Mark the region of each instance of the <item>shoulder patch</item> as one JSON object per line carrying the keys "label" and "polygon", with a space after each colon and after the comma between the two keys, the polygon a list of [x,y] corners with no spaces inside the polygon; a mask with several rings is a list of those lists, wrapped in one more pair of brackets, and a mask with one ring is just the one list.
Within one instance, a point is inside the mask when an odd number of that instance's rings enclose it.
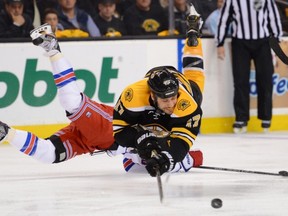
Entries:
{"label": "shoulder patch", "polygon": [[132,100],[133,96],[133,89],[132,88],[128,88],[125,92],[124,94],[125,98],[125,100],[130,102]]}
{"label": "shoulder patch", "polygon": [[185,99],[181,99],[177,104],[177,109],[180,110],[184,111],[186,109],[191,106],[191,105],[190,101],[189,101]]}

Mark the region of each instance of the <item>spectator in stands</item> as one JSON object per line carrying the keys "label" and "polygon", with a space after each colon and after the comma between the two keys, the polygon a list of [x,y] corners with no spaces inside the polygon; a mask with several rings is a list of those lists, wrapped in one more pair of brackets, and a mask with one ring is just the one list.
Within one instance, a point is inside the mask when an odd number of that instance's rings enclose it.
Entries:
{"label": "spectator in stands", "polygon": [[64,29],[79,29],[83,31],[88,32],[90,37],[95,37],[100,36],[100,32],[99,29],[89,14],[76,6],[76,0],[58,0],[59,6],[58,11],[59,23],[63,24]]}
{"label": "spectator in stands", "polygon": [[[135,0],[117,0],[116,3],[116,10],[119,15],[119,17],[123,17],[124,14],[126,10],[130,7],[135,4]],[[95,0],[97,1],[99,0]]]}
{"label": "spectator in stands", "polygon": [[190,8],[186,0],[174,0],[174,14],[175,26],[175,30],[177,30],[179,34],[184,35],[186,32],[186,18],[188,14],[189,16],[189,8]]}
{"label": "spectator in stands", "polygon": [[5,0],[4,5],[4,9],[1,10],[0,15],[0,38],[30,37],[29,36],[30,31],[34,28],[32,24],[32,20],[29,17],[29,16],[23,13],[24,7],[23,1],[21,0]]}
{"label": "spectator in stands", "polygon": [[103,35],[108,37],[112,37],[125,35],[127,34],[125,26],[123,22],[119,17],[118,19],[115,15],[116,9],[116,0],[99,0],[98,8],[99,12],[93,19],[99,28],[101,35]]}
{"label": "spectator in stands", "polygon": [[[186,18],[189,13],[189,9],[190,7],[189,2],[188,4],[186,0],[174,0],[173,10],[174,16],[174,35],[182,35],[186,34]],[[168,17],[169,15],[169,1],[167,0],[159,0],[159,2],[160,6],[164,8],[166,10]],[[162,36],[166,36],[170,34],[170,32],[168,29],[167,31],[163,31],[159,34],[157,35]]]}
{"label": "spectator in stands", "polygon": [[190,0],[191,2],[195,7],[199,14],[201,14],[201,16],[204,22],[207,18],[213,11],[217,9],[217,0]]}
{"label": "spectator in stands", "polygon": [[52,8],[47,8],[44,13],[44,23],[46,23],[50,24],[53,32],[57,38],[62,38],[81,37],[89,37],[89,34],[79,29],[65,29],[65,31],[63,27],[59,22],[58,15],[57,10],[56,10]]}
{"label": "spectator in stands", "polygon": [[[207,18],[205,21],[203,28],[203,30],[202,30],[204,34],[213,35],[213,36],[217,34],[216,33],[218,28],[218,23],[220,15],[220,12],[223,5],[224,0],[217,0],[217,9],[212,12]],[[231,26],[229,26],[229,31],[228,29],[227,35],[231,35]]]}
{"label": "spectator in stands", "polygon": [[135,0],[135,4],[131,6],[124,12],[123,19],[127,29],[128,35],[156,35],[162,31],[168,29],[168,17],[166,11],[162,7],[157,4],[151,4],[151,0]]}
{"label": "spectator in stands", "polygon": [[28,15],[32,21],[33,25],[36,27],[42,24],[40,22],[44,20],[44,12],[46,8],[54,8],[56,9],[58,5],[58,0],[23,0],[24,6],[24,13]]}
{"label": "spectator in stands", "polygon": [[76,3],[77,7],[78,7],[86,12],[92,17],[93,17],[99,12],[97,7],[98,3],[99,0],[78,0]]}

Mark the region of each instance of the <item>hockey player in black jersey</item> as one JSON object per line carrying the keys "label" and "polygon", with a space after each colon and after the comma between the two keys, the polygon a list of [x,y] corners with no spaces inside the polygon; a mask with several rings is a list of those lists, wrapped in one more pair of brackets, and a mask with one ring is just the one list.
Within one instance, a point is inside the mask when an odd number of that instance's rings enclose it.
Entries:
{"label": "hockey player in black jersey", "polygon": [[202,112],[201,105],[204,86],[204,69],[203,62],[202,45],[199,32],[202,25],[200,16],[191,5],[190,14],[187,19],[187,38],[185,43],[183,59],[183,73],[179,72],[172,66],[161,66],[153,68],[149,71],[143,79],[126,87],[122,93],[114,109],[113,120],[113,128],[115,140],[120,146],[115,154],[120,153],[125,155],[123,163],[126,171],[132,171],[145,168],[149,172],[151,176],[156,176],[156,172],[160,171],[160,175],[166,172],[176,172],[180,170],[188,171],[191,167],[202,165],[203,158],[201,150],[190,150],[199,132],[201,124]]}

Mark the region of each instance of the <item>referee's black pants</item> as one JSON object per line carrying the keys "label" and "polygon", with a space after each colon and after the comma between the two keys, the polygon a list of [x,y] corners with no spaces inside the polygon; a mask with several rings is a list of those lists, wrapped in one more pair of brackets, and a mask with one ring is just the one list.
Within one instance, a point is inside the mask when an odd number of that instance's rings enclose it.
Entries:
{"label": "referee's black pants", "polygon": [[256,75],[257,100],[257,104],[258,118],[262,120],[271,120],[272,116],[272,111],[273,77],[274,69],[272,60],[272,56],[270,47],[268,39],[248,40],[244,40],[240,39],[232,38],[232,67],[233,71],[234,91],[234,99],[233,101],[236,118],[236,121],[249,121],[250,117],[249,113],[250,101],[250,87],[249,83],[250,73],[250,67],[251,59],[254,60]]}

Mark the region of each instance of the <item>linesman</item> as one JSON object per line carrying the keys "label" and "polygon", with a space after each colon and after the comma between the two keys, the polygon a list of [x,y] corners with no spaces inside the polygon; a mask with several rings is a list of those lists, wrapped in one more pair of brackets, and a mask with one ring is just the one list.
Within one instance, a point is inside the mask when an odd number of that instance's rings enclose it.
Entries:
{"label": "linesman", "polygon": [[282,28],[278,10],[274,0],[225,0],[224,4],[221,10],[216,37],[217,43],[217,50],[218,58],[223,60],[225,56],[224,47],[223,47],[226,36],[229,23],[232,23],[232,62],[234,89],[234,99],[233,103],[236,117],[235,123],[233,125],[233,129],[235,133],[242,133],[247,131],[247,124],[249,120],[249,100],[250,86],[249,82],[250,74],[250,64],[253,59],[256,73],[255,75],[257,92],[258,96],[257,101],[258,111],[257,115],[258,119],[262,120],[261,126],[265,131],[269,129],[271,125],[272,111],[272,99],[273,89],[272,78],[274,71],[270,46],[269,45],[269,36],[273,36],[279,39],[282,35]]}

